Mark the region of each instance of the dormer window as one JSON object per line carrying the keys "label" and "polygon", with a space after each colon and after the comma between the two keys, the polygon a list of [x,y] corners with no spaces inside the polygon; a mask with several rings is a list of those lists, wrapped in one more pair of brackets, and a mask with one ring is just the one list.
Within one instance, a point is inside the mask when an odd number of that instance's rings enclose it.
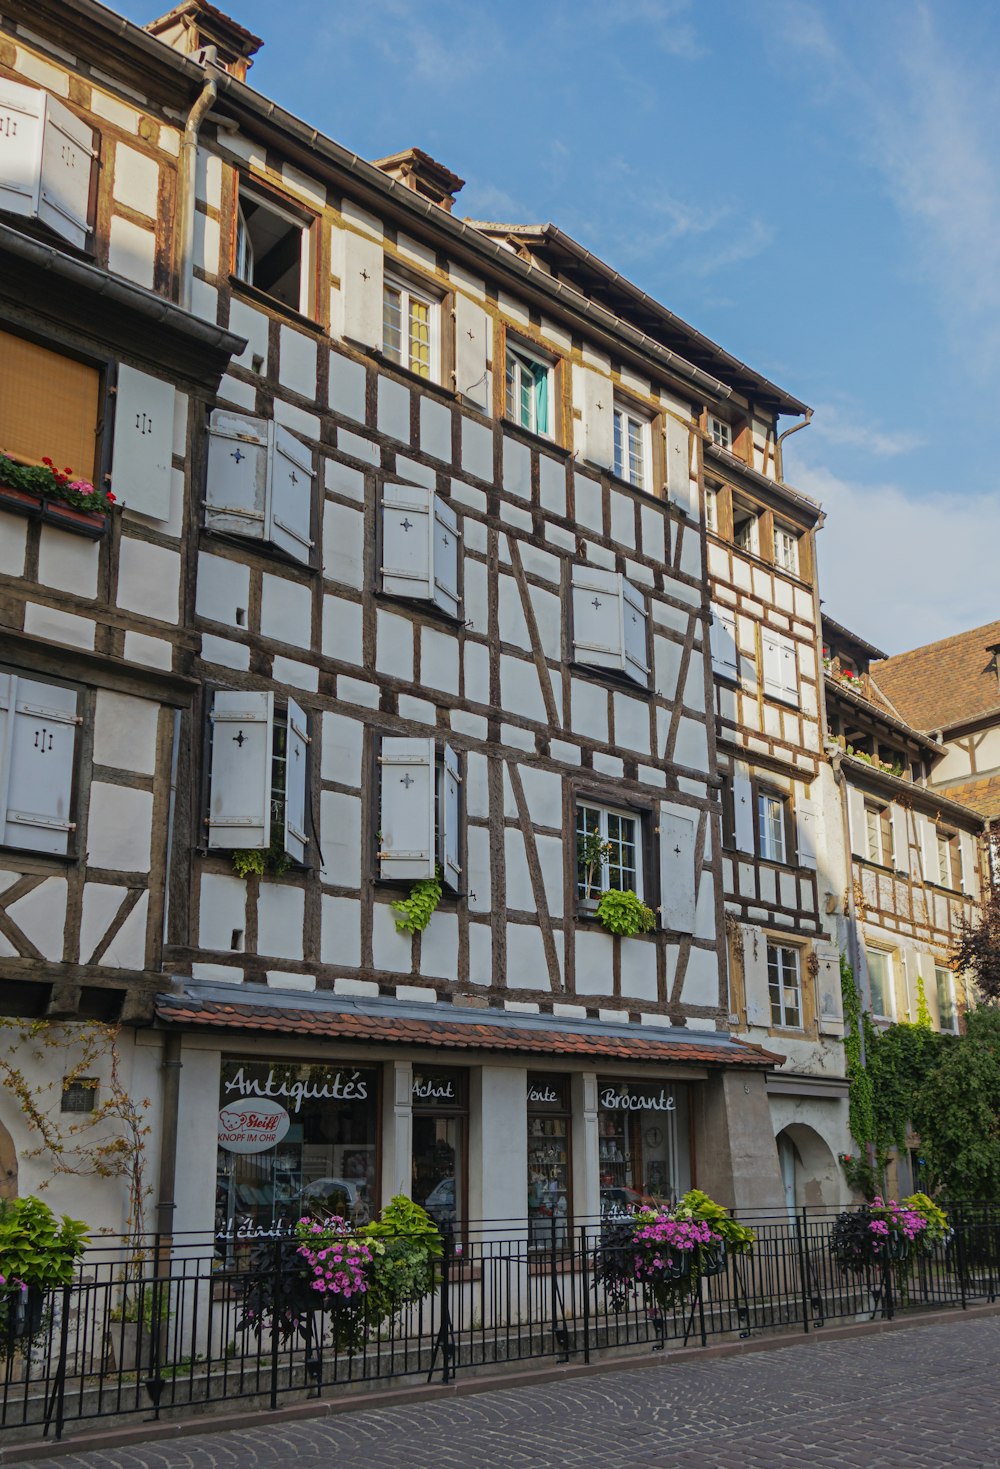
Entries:
{"label": "dormer window", "polygon": [[710,416],[709,423],[712,439],[715,445],[727,451],[732,452],[732,429],[730,424],[715,416]]}
{"label": "dormer window", "polygon": [[736,546],[749,554],[759,555],[758,513],[755,508],[740,502],[734,497],[732,509],[733,527],[733,539]]}
{"label": "dormer window", "polygon": [[233,273],[235,277],[293,310],[307,314],[309,309],[307,273],[304,268],[307,246],[307,229],[304,219],[269,198],[244,187],[241,182],[239,192]]}
{"label": "dormer window", "polygon": [[533,356],[508,340],[506,347],[505,380],[505,416],[512,422],[532,432],[545,436],[550,436],[552,423],[551,390],[552,369],[550,364]]}

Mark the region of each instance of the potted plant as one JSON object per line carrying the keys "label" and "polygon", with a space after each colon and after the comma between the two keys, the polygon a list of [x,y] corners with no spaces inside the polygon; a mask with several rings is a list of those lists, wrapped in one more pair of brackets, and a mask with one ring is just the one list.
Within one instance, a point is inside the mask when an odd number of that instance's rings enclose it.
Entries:
{"label": "potted plant", "polygon": [[0,507],[39,517],[96,538],[106,533],[110,513],[117,501],[110,489],[96,487],[88,480],[75,474],[69,467],[60,470],[47,455],[39,464],[25,464],[0,451]]}
{"label": "potted plant", "polygon": [[[831,1247],[834,1258],[845,1273],[863,1273],[875,1265],[888,1262],[895,1266],[902,1266],[907,1262],[914,1244],[921,1249],[932,1249],[939,1226],[936,1221],[928,1237],[929,1220],[919,1207],[913,1207],[914,1196],[900,1203],[895,1200],[884,1201],[877,1193],[872,1201],[856,1211],[846,1211],[837,1216],[831,1236]],[[926,1203],[944,1223],[942,1227],[947,1228],[945,1217],[927,1198]]]}
{"label": "potted plant", "polygon": [[605,1285],[612,1309],[622,1310],[640,1289],[653,1300],[659,1313],[697,1293],[701,1279],[720,1274],[726,1267],[728,1255],[750,1253],[755,1242],[753,1231],[735,1221],[726,1209],[700,1190],[690,1190],[672,1210],[645,1209],[606,1228],[601,1245],[597,1274]]}
{"label": "potted plant", "polygon": [[0,1204],[0,1260],[4,1266],[0,1288],[0,1327],[9,1344],[18,1341],[30,1341],[41,1329],[45,1299],[50,1290],[71,1283],[76,1262],[85,1251],[88,1241],[85,1224],[65,1216],[60,1220],[44,1202],[31,1195]]}

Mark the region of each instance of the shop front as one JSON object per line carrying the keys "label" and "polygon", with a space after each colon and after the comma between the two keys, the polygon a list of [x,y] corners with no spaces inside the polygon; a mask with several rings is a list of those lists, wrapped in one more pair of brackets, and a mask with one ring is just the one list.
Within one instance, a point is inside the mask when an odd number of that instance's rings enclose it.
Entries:
{"label": "shop front", "polygon": [[544,1247],[552,1242],[565,1243],[572,1226],[571,1212],[572,1198],[571,1148],[572,1138],[571,1080],[569,1075],[529,1073],[526,1092],[527,1134],[527,1212],[530,1242]]}
{"label": "shop front", "polygon": [[469,1088],[467,1070],[414,1067],[412,1086],[412,1199],[426,1209],[441,1229],[454,1233],[461,1230],[467,1220],[468,1107]]}
{"label": "shop front", "polygon": [[674,1204],[691,1186],[691,1137],[688,1086],[682,1083],[597,1078],[601,1216],[610,1217],[644,1207]]}

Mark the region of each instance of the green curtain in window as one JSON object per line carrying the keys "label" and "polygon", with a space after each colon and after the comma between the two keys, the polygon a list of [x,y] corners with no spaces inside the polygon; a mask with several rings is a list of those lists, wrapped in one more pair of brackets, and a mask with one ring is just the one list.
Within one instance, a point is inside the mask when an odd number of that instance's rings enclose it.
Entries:
{"label": "green curtain in window", "polygon": [[545,368],[533,364],[535,376],[535,429],[540,434],[547,434],[549,430],[549,402],[548,379],[549,375]]}

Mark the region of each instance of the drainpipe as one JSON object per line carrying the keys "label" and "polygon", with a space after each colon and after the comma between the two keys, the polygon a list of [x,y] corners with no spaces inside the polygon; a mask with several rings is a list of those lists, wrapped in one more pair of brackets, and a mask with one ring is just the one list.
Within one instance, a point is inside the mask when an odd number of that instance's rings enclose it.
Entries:
{"label": "drainpipe", "polygon": [[172,1234],[174,1213],[176,1209],[175,1194],[181,1055],[181,1033],[169,1030],[164,1037],[162,1066],[163,1074],[163,1106],[156,1228],[161,1240],[161,1247],[169,1256],[169,1241]]}
{"label": "drainpipe", "polygon": [[197,152],[199,132],[203,119],[217,97],[218,79],[213,75],[207,75],[201,92],[188,117],[180,147],[180,197],[178,215],[178,249],[177,270],[179,282],[179,304],[186,310],[191,310],[192,290],[192,268],[194,245]]}
{"label": "drainpipe", "polygon": [[[851,847],[847,789],[847,780],[842,769],[842,752],[838,749],[830,754],[835,781],[840,790],[841,802],[842,834],[848,869],[847,904],[848,929],[847,934],[847,952],[863,1012],[871,1012],[870,985],[866,982],[863,986],[861,981],[860,950],[858,935],[858,924],[853,875],[853,860]],[[864,1028],[862,1024],[859,1035],[861,1064],[865,1067],[867,1063]],[[875,1169],[874,1144],[868,1142],[865,1146],[869,1164]]]}
{"label": "drainpipe", "polygon": [[783,482],[784,478],[783,471],[783,441],[792,434],[810,425],[813,414],[813,408],[806,408],[804,417],[802,421],[791,426],[778,436],[776,442],[776,471],[779,482]]}

